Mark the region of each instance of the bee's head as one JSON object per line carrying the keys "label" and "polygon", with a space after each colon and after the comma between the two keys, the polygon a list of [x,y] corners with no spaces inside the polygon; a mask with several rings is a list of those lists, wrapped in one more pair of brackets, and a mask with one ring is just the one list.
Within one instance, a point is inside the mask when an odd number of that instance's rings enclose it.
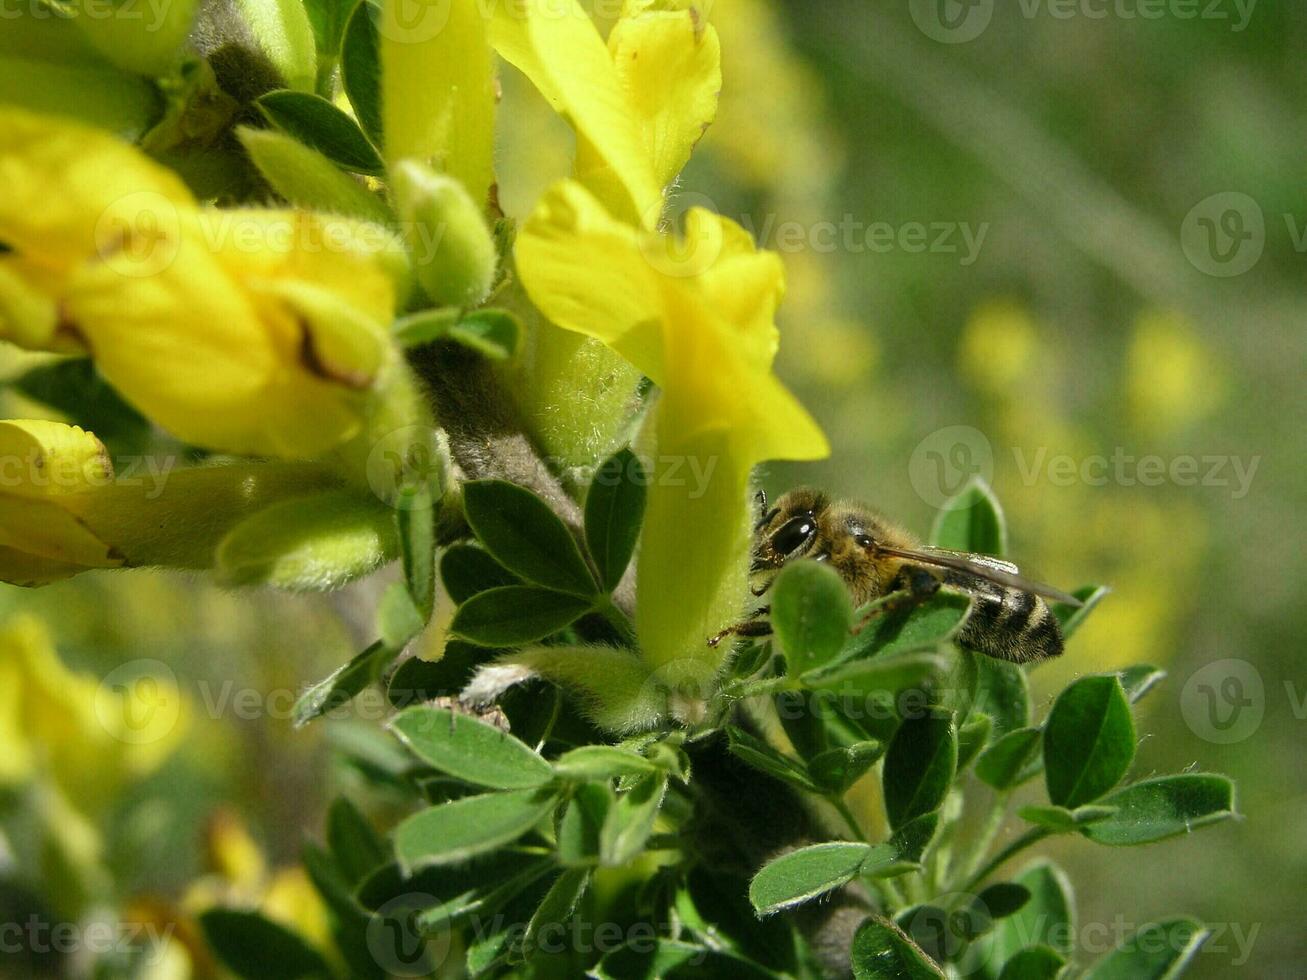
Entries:
{"label": "bee's head", "polygon": [[809,551],[821,528],[821,521],[829,507],[829,501],[825,494],[809,488],[801,488],[785,494],[774,506],[768,509],[765,496],[760,495],[761,513],[755,529],[755,548],[753,571],[759,571],[778,568],[789,560],[803,556]]}

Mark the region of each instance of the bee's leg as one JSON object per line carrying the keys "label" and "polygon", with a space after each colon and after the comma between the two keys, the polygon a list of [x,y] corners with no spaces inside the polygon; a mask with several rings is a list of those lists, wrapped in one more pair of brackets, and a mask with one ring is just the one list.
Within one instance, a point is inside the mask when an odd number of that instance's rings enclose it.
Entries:
{"label": "bee's leg", "polygon": [[919,566],[903,566],[891,582],[889,592],[900,594],[870,612],[851,632],[855,635],[859,634],[875,616],[898,613],[911,608],[933,597],[940,589],[942,582],[929,571]]}
{"label": "bee's leg", "polygon": [[734,625],[709,638],[707,642],[710,647],[717,647],[727,636],[752,637],[770,636],[773,632],[770,622],[764,618],[770,613],[770,606],[763,606],[750,619]]}

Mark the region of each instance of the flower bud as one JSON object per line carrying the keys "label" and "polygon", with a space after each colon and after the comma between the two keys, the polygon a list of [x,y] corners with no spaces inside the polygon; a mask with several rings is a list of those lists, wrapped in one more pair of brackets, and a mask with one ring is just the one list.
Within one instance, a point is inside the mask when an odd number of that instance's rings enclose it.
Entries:
{"label": "flower bud", "polygon": [[76,427],[48,421],[0,421],[0,581],[27,586],[44,584],[90,568],[116,567],[124,563],[121,555],[92,531],[77,513],[77,499],[112,481],[112,467],[105,448],[95,436]]}
{"label": "flower bud", "polygon": [[392,180],[417,279],[432,301],[438,305],[469,307],[479,304],[487,295],[496,273],[497,255],[493,238],[481,211],[461,184],[447,176],[436,173],[414,159],[401,161],[393,168]]}

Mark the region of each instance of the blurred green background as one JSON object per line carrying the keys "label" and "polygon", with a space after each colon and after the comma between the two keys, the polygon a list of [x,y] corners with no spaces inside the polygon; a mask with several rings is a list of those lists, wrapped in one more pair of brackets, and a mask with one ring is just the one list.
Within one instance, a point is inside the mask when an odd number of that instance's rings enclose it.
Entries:
{"label": "blurred green background", "polygon": [[[1009,515],[1011,556],[1036,576],[1065,588],[1099,582],[1115,589],[1060,661],[1031,676],[1042,700],[1073,675],[1143,661],[1166,667],[1171,677],[1144,705],[1137,773],[1194,765],[1236,777],[1244,818],[1191,840],[1110,852],[1071,840],[1046,845],[1069,870],[1081,905],[1081,938],[1109,944],[1117,929],[1183,910],[1217,926],[1193,976],[1301,977],[1307,952],[1298,897],[1307,875],[1307,673],[1294,627],[1305,607],[1303,379],[1307,358],[1306,10],[1291,4],[1122,0],[1055,3],[705,0],[724,41],[723,108],[677,190],[678,207],[709,202],[785,255],[791,285],[782,320],[781,371],[827,428],[836,452],[822,465],[770,468],[763,481],[774,492],[804,481],[864,500],[924,536],[945,493],[975,471],[991,479]],[[295,865],[304,834],[320,834],[324,802],[385,748],[373,719],[355,717],[295,733],[288,718],[291,697],[356,650],[352,610],[368,605],[365,589],[329,599],[225,592],[184,576],[135,572],[85,575],[34,593],[0,587],[0,824],[0,920],[128,913],[143,922],[226,895],[262,901],[313,934],[324,928]],[[520,216],[568,159],[566,130],[507,72],[501,159],[505,210]],[[104,715],[134,711],[133,697],[167,708],[141,738],[106,724]],[[157,976],[185,976],[194,968],[180,942]],[[43,411],[12,392],[0,395],[6,416]],[[54,968],[54,955],[20,964],[15,977]],[[6,351],[0,372],[14,375],[27,361]],[[73,673],[51,677],[52,649]]]}

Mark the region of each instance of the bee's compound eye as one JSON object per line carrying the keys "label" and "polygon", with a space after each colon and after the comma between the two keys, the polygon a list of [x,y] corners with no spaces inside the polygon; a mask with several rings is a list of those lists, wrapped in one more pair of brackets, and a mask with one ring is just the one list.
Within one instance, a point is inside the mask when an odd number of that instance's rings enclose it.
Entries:
{"label": "bee's compound eye", "polygon": [[803,547],[811,540],[816,530],[816,524],[813,515],[805,514],[788,520],[772,537],[772,547],[779,555],[790,555]]}

